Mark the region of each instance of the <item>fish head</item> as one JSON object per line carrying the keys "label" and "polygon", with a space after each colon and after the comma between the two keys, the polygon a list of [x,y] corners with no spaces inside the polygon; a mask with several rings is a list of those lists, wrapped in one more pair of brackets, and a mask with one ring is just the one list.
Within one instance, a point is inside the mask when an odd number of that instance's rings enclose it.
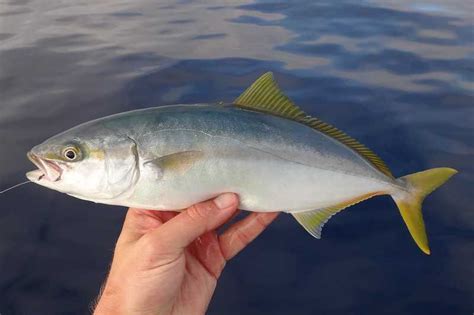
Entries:
{"label": "fish head", "polygon": [[139,177],[137,145],[135,141],[126,135],[121,135],[105,128],[87,125],[77,127],[53,137],[34,147],[27,153],[27,157],[38,169],[28,172],[26,175],[29,180],[45,187],[71,195],[78,198],[99,202],[113,203],[112,201],[132,190]]}

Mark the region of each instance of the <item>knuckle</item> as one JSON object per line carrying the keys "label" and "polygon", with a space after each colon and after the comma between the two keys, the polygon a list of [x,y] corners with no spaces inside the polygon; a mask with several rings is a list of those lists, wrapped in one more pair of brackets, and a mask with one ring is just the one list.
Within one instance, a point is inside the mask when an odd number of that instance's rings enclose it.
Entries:
{"label": "knuckle", "polygon": [[160,242],[155,242],[155,239],[151,237],[152,236],[147,234],[142,237],[142,242],[141,251],[142,249],[144,253],[152,253],[160,250]]}
{"label": "knuckle", "polygon": [[198,221],[200,221],[208,216],[208,215],[214,208],[213,204],[209,202],[204,203],[191,206],[186,212],[189,217],[193,220]]}
{"label": "knuckle", "polygon": [[236,232],[236,236],[238,240],[241,244],[241,245],[245,246],[247,245],[252,241],[253,237],[243,230],[240,230]]}
{"label": "knuckle", "polygon": [[166,260],[168,255],[174,252],[170,247],[166,240],[158,241],[152,237],[148,237],[145,235],[142,240],[142,245],[137,249],[137,253],[141,258],[139,264],[137,265],[142,267],[138,269],[146,269],[152,266],[158,265],[161,261]]}
{"label": "knuckle", "polygon": [[168,252],[172,246],[172,244],[166,236],[161,233],[159,236],[158,234],[152,235],[148,234],[143,236],[141,240],[141,245],[139,251],[144,255],[152,256],[157,255]]}
{"label": "knuckle", "polygon": [[268,221],[265,217],[261,215],[257,215],[255,219],[256,225],[257,223],[258,228],[263,229],[264,229],[268,226],[269,222]]}

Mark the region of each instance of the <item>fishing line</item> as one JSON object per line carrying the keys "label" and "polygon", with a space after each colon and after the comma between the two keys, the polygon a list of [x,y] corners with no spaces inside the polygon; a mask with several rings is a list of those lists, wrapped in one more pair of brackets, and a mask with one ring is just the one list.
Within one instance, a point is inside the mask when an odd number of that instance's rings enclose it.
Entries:
{"label": "fishing line", "polygon": [[12,189],[16,188],[25,184],[31,183],[31,181],[27,181],[20,183],[8,188],[4,190],[0,191],[0,194],[2,194]]}

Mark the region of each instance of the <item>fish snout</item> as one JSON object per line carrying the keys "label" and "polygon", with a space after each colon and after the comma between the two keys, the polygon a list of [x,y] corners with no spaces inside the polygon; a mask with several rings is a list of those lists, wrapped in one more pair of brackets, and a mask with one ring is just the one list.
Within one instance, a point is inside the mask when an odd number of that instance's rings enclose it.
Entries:
{"label": "fish snout", "polygon": [[30,175],[37,179],[35,180],[40,180],[43,178],[53,182],[59,180],[62,174],[63,170],[55,161],[50,160],[39,157],[34,151],[34,147],[32,150],[27,153],[27,156],[30,161],[38,167],[38,170],[34,171],[33,175]]}

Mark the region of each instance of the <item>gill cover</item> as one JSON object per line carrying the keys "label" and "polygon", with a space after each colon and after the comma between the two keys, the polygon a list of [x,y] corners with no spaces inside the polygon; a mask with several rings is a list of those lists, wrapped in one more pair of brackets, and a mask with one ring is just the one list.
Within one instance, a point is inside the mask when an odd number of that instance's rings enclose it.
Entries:
{"label": "gill cover", "polygon": [[117,198],[131,190],[139,179],[140,174],[138,150],[136,142],[132,139],[128,137],[119,143],[114,143],[113,147],[104,150],[104,162],[105,172],[104,193],[108,199]]}

